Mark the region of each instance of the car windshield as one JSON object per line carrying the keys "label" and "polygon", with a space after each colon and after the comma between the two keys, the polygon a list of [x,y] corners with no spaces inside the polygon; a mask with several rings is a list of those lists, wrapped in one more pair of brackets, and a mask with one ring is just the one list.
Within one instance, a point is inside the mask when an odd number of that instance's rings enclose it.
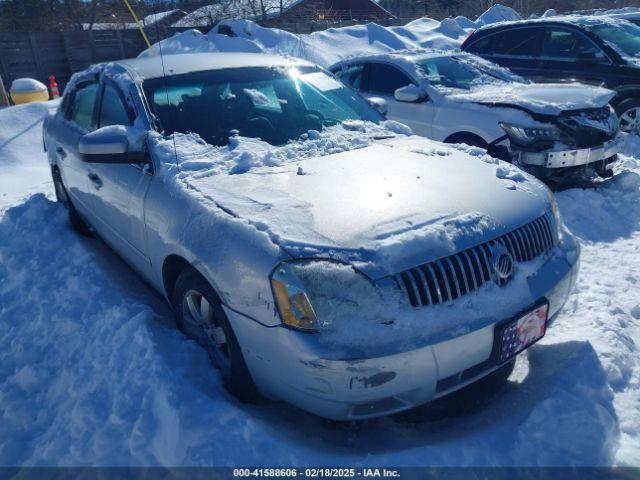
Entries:
{"label": "car windshield", "polygon": [[604,41],[612,45],[626,55],[632,57],[640,56],[640,27],[630,23],[609,23],[594,25],[590,27],[591,31],[601,38]]}
{"label": "car windshield", "polygon": [[430,57],[421,59],[417,62],[424,72],[426,79],[432,86],[446,88],[452,88],[468,90],[475,84],[480,83],[490,83],[496,80],[512,82],[525,82],[522,78],[498,66],[479,58],[463,56],[445,56],[441,57]]}
{"label": "car windshield", "polygon": [[259,138],[273,145],[282,145],[311,130],[321,131],[325,127],[335,125],[347,120],[364,120],[378,123],[384,118],[355,92],[315,67],[289,68],[250,67],[205,71],[146,80],[143,85],[147,98],[161,131],[167,135],[177,132],[184,133],[195,133],[210,144],[220,146],[228,144],[230,136],[238,134],[246,137]]}

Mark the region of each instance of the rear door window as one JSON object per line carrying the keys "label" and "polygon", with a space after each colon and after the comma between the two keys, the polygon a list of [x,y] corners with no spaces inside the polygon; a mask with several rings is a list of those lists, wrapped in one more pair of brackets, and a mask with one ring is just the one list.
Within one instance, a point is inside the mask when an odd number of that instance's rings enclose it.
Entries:
{"label": "rear door window", "polygon": [[84,129],[91,129],[93,125],[93,115],[96,97],[98,92],[99,83],[95,82],[93,83],[85,84],[78,87],[75,91],[69,113],[69,119]]}
{"label": "rear door window", "polygon": [[544,28],[538,27],[530,28],[517,28],[505,30],[494,34],[490,34],[482,38],[470,45],[467,51],[483,55],[509,56],[516,57],[535,57],[539,56],[544,32]]}
{"label": "rear door window", "polygon": [[397,89],[410,85],[413,83],[407,75],[394,66],[380,63],[368,63],[369,70],[368,75],[368,91],[372,93],[377,93],[385,95],[392,96]]}
{"label": "rear door window", "polygon": [[602,50],[583,34],[577,31],[561,28],[550,27],[546,29],[542,52],[543,57],[556,60],[569,61],[580,61],[586,57],[595,58],[606,58]]}

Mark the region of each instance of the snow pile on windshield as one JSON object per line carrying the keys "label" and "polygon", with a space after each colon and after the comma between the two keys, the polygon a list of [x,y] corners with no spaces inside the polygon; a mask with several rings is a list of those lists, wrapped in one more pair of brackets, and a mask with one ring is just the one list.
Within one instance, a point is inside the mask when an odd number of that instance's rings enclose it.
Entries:
{"label": "snow pile on windshield", "polygon": [[156,135],[154,139],[162,153],[162,160],[168,167],[172,176],[177,168],[181,173],[180,178],[188,174],[198,178],[225,173],[232,174],[241,174],[256,168],[266,166],[270,167],[279,166],[307,158],[338,153],[368,146],[377,138],[384,138],[399,135],[411,135],[411,129],[403,124],[389,120],[377,124],[353,119],[338,125],[325,128],[321,131],[311,130],[301,136],[298,140],[279,147],[274,146],[259,139],[237,136],[231,137],[228,146],[213,146],[204,141],[195,133],[185,134],[177,133],[165,138]]}
{"label": "snow pile on windshield", "polygon": [[[448,49],[457,49],[470,32],[483,25],[508,20],[517,20],[521,18],[512,8],[497,4],[491,7],[474,21],[464,17],[449,18],[439,21],[425,17],[413,21],[403,26],[384,27],[374,23],[338,28],[333,28],[309,34],[296,34],[273,28],[264,28],[249,20],[223,20],[205,35],[196,30],[189,30],[162,41],[141,53],[140,56],[158,55],[161,49],[162,54],[204,52],[261,52],[299,57],[327,67],[343,59],[356,55],[381,53],[405,49],[429,48]],[[221,31],[233,33],[233,37],[221,34]]]}

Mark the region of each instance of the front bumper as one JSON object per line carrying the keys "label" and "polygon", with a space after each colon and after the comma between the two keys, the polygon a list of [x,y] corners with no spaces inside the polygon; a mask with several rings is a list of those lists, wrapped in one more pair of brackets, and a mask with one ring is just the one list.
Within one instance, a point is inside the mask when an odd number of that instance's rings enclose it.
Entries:
{"label": "front bumper", "polygon": [[602,144],[596,147],[570,150],[547,150],[539,152],[534,152],[516,151],[512,152],[512,156],[519,160],[521,164],[540,166],[545,168],[554,169],[581,166],[608,159],[619,153],[625,140],[620,134],[613,139]]}
{"label": "front bumper", "polygon": [[[269,398],[285,401],[322,417],[339,420],[354,420],[389,414],[414,407],[457,390],[485,376],[500,366],[491,362],[495,325],[503,319],[467,334],[413,350],[376,358],[354,359],[333,358],[332,354],[318,345],[316,334],[303,333],[280,327],[266,327],[231,310],[225,309],[242,349],[249,370],[260,391]],[[552,256],[536,273],[528,278],[530,305],[522,305],[523,312],[545,298],[549,303],[549,323],[555,318],[564,304],[576,280],[579,266],[579,246],[567,231],[564,241],[557,248],[562,254]]]}

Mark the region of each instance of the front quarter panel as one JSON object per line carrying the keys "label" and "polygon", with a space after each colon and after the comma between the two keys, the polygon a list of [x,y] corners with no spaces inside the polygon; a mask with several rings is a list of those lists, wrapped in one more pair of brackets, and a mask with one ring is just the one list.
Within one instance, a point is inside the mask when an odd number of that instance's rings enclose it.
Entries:
{"label": "front quarter panel", "polygon": [[[273,302],[269,278],[271,271],[281,260],[289,258],[272,240],[267,233],[260,231],[256,227],[218,207],[215,200],[189,186],[188,181],[180,177],[176,167],[156,157],[156,162],[159,166],[147,197],[146,217],[149,251],[154,270],[154,284],[170,298],[171,292],[164,292],[163,277],[163,264],[169,255],[178,255],[187,261],[205,277],[216,291],[226,307],[240,312],[265,325],[276,325],[280,323]],[[159,141],[151,139],[150,150],[158,156],[153,144]]]}

